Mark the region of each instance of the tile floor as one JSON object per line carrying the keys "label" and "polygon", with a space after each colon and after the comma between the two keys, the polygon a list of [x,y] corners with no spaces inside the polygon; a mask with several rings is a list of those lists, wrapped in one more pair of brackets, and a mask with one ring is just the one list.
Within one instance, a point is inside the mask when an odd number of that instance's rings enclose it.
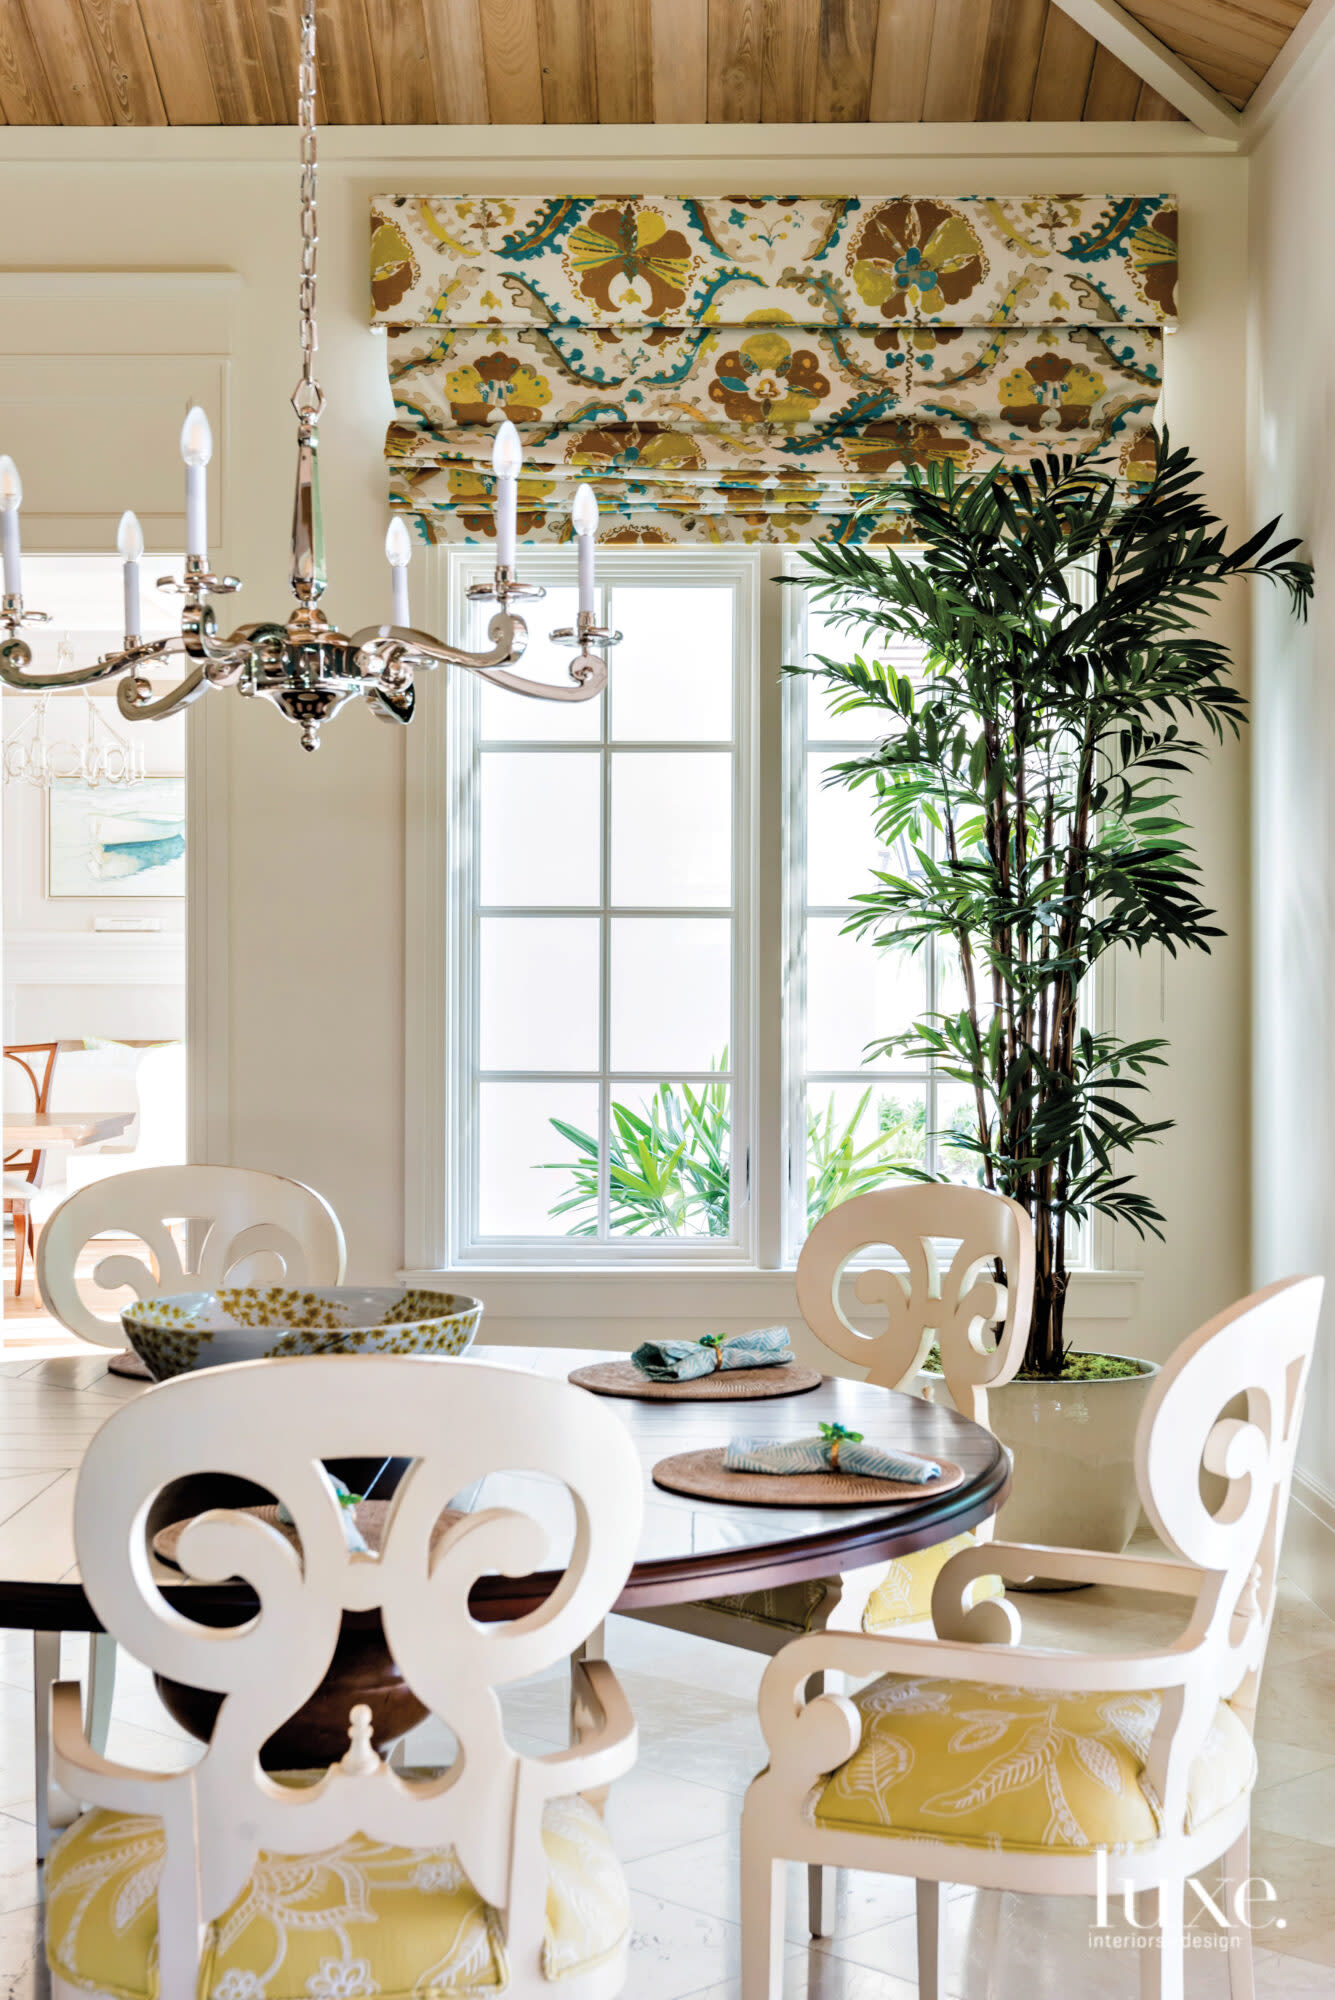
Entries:
{"label": "tile floor", "polygon": [[[636,1926],[627,2000],[735,2000],[738,1993],[737,1829],[742,1793],[765,1756],[753,1709],[762,1660],[677,1633],[620,1618],[609,1625],[608,1650],[641,1723],[639,1765],[612,1791],[608,1819],[632,1886]],[[1286,1585],[1276,1621],[1258,1731],[1261,1774],[1254,1810],[1254,1869],[1276,1885],[1275,1921],[1257,1954],[1258,2000],[1303,1995],[1335,2000],[1335,1813],[1335,1623]],[[958,1890],[949,1897],[945,1991],[955,2000],[1128,2000],[1138,1992],[1137,1966],[1127,1951],[1090,1948],[1090,1906],[1075,1900],[1026,1898]],[[835,1934],[813,1947],[804,1928],[804,1883],[792,1870],[785,2000],[913,2000],[916,1993],[912,1884],[891,1878],[846,1874],[839,1883]],[[40,1879],[32,1858],[30,1643],[26,1634],[0,1633],[0,2000],[34,2000],[48,1989],[40,1958]],[[1164,1638],[1163,1613],[1130,1593],[1116,1609],[1108,1592],[1022,1599],[1027,1639],[1052,1643],[1079,1630],[1089,1645],[1121,1645]],[[141,1668],[121,1661],[109,1754],[164,1769],[188,1755]],[[506,1708],[515,1741],[536,1751],[564,1742],[566,1693],[555,1673],[511,1691]],[[1225,2000],[1228,1973],[1222,1952],[1201,1947],[1187,1958],[1187,2000]],[[65,1671],[81,1672],[83,1641],[68,1639]]]}

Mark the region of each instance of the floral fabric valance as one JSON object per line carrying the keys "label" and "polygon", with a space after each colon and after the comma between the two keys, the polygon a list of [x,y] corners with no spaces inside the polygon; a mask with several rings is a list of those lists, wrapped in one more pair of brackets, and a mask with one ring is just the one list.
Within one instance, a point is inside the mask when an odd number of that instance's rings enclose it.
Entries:
{"label": "floral fabric valance", "polygon": [[386,328],[395,417],[387,436],[392,506],[412,515],[427,540],[486,541],[492,534],[490,457],[495,424],[510,417],[524,441],[518,532],[528,540],[567,540],[573,486],[588,479],[599,497],[605,543],[890,541],[900,530],[889,508],[864,507],[915,463],[947,458],[970,472],[1051,449],[1093,454],[1132,484],[1152,456],[1152,420],[1162,381],[1162,327],[1176,316],[1177,210],[1172,197],[609,197],[378,197],[372,202],[372,317]]}

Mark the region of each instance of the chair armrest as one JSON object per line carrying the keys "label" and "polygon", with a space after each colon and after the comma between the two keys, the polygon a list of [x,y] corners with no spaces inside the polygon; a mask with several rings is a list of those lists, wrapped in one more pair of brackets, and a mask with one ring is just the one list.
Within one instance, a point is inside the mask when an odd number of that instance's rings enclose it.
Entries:
{"label": "chair armrest", "polygon": [[1191,1565],[1160,1558],[1145,1558],[1090,1550],[988,1541],[956,1553],[941,1569],[932,1592],[932,1623],[941,1640],[982,1640],[1008,1644],[1019,1636],[1019,1623],[998,1600],[986,1600],[971,1608],[965,1602],[969,1585],[980,1575],[999,1575],[1006,1584],[1023,1584],[1037,1577],[1149,1591],[1198,1600],[1208,1573]]}
{"label": "chair armrest", "polygon": [[166,1795],[194,1782],[192,1771],[148,1772],[112,1762],[93,1749],[85,1735],[82,1712],[82,1691],[79,1682],[64,1681],[52,1686],[50,1701],[51,1731],[51,1776],[64,1792],[82,1805],[101,1806],[115,1810],[161,1816],[166,1808]]}
{"label": "chair armrest", "polygon": [[1199,1671],[1207,1647],[1195,1628],[1171,1646],[1156,1652],[1094,1655],[1007,1644],[959,1643],[935,1638],[825,1631],[795,1640],[772,1660],[761,1681],[758,1717],[776,1769],[781,1757],[789,1775],[803,1767],[808,1785],[852,1756],[861,1738],[861,1716],[846,1696],[828,1694],[806,1700],[806,1684],[814,1674],[837,1672],[859,1680],[890,1673],[1064,1692],[1142,1692],[1188,1686]]}
{"label": "chair armrest", "polygon": [[536,1788],[543,1798],[595,1791],[630,1769],[636,1758],[639,1736],[634,1715],[609,1662],[592,1659],[571,1661],[573,1710],[578,1741],[569,1748],[532,1761],[541,1776]]}

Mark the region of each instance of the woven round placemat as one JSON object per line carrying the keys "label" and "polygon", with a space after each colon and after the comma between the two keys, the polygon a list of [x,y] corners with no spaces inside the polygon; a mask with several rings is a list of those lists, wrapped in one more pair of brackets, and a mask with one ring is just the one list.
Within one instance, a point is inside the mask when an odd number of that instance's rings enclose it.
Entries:
{"label": "woven round placemat", "polygon": [[[360,1501],[354,1511],[357,1525],[371,1552],[379,1552],[392,1500]],[[154,1534],[152,1543],[155,1554],[175,1566],[177,1548],[191,1517],[165,1526]],[[294,1524],[280,1520],[277,1504],[269,1503],[228,1510],[254,1516],[274,1527],[298,1548],[300,1541]],[[462,1517],[460,1512],[447,1509],[441,1514],[432,1532],[432,1548],[433,1552],[451,1525]]]}
{"label": "woven round placemat", "polygon": [[938,1495],[962,1483],[966,1475],[958,1465],[940,1459],[941,1478],[924,1483],[841,1473],[772,1474],[728,1471],[724,1465],[725,1447],[681,1453],[657,1462],[652,1475],[654,1483],[667,1491],[734,1504],[805,1507],[862,1506]]}
{"label": "woven round placemat", "polygon": [[580,1367],[569,1374],[569,1382],[601,1395],[658,1401],[738,1401],[768,1399],[808,1392],[818,1387],[824,1379],[818,1370],[792,1363],[763,1367],[719,1370],[684,1382],[655,1383],[645,1376],[628,1359]]}

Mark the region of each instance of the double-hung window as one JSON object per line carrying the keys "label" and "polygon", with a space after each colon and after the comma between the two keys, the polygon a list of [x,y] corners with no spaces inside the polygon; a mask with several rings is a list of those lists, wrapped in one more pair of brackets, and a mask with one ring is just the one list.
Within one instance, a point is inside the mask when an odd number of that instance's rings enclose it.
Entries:
{"label": "double-hung window", "polygon": [[[438,955],[410,935],[410,982],[421,1025],[409,1034],[410,1267],[784,1268],[825,1209],[914,1166],[973,1180],[977,1161],[951,1139],[972,1125],[968,1090],[898,1052],[868,1053],[930,1011],[961,1007],[960,974],[950,951],[883,949],[846,926],[878,867],[902,874],[914,861],[877,844],[871,790],[826,783],[832,767],[865,750],[881,731],[880,711],[835,714],[818,679],[783,675],[783,663],[850,655],[859,642],[778,578],[795,567],[782,550],[600,550],[600,620],[621,630],[605,694],[584,704],[525,700],[457,671],[441,677],[410,746],[412,812],[426,811],[408,905],[441,917]],[[544,634],[576,622],[571,554],[526,550],[523,571],[549,594],[529,608],[524,674],[567,684],[568,658]],[[481,647],[490,608],[468,602],[467,588],[490,575],[486,550],[442,554],[431,568],[453,638]],[[900,672],[917,672],[919,652],[907,643],[892,650]]]}
{"label": "double-hung window", "polygon": [[[786,1045],[795,1138],[790,1150],[785,1237],[794,1257],[809,1229],[830,1206],[893,1178],[899,1164],[971,1177],[964,1156],[950,1148],[949,1132],[966,1113],[960,1088],[894,1050],[869,1054],[871,1047],[904,1032],[927,1012],[959,1003],[950,958],[930,939],[916,952],[875,946],[869,934],[848,931],[856,897],[873,887],[875,871],[912,872],[909,848],[891,854],[876,839],[872,789],[829,782],[840,764],[864,754],[884,732],[884,710],[869,708],[838,714],[819,678],[792,678],[787,695],[787,840],[789,979]],[[857,632],[827,620],[800,590],[788,592],[788,658],[849,659],[859,648]],[[915,675],[922,651],[899,641],[876,651],[902,674]]]}
{"label": "double-hung window", "polygon": [[[753,561],[664,563],[658,553],[602,561],[601,618],[623,632],[607,692],[583,704],[521,699],[460,673],[452,677],[449,755],[452,772],[450,1232],[454,1260],[520,1262],[563,1256],[596,1263],[685,1254],[696,1260],[746,1261],[751,1251],[747,1188],[751,1058],[751,832],[756,572]],[[525,556],[525,574],[549,592],[530,612],[526,675],[563,680],[570,659],[542,635],[576,620],[568,557]],[[484,555],[452,557],[449,596],[465,643],[483,645],[487,612],[467,605],[466,587],[486,574]]]}

